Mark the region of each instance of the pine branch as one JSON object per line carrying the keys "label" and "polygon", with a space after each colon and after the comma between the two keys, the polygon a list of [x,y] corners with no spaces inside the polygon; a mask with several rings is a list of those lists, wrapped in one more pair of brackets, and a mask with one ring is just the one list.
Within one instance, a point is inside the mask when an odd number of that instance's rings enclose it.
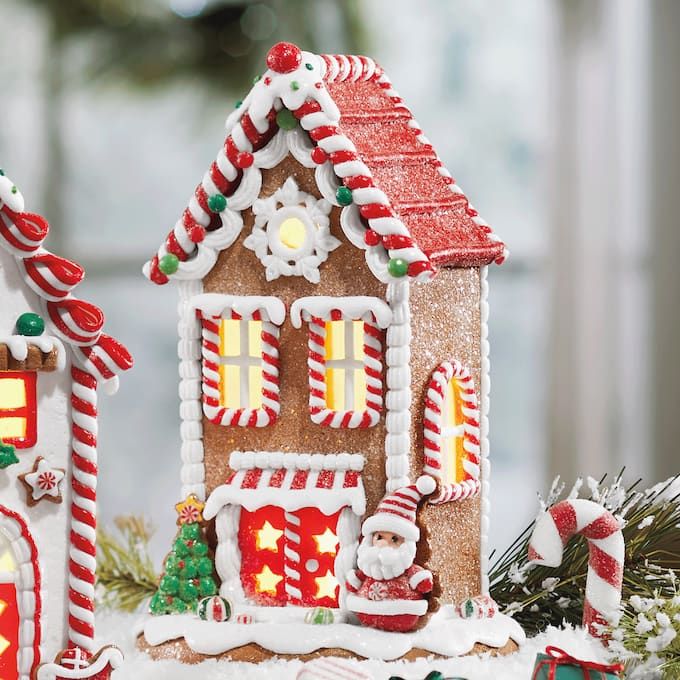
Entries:
{"label": "pine branch", "polygon": [[[600,503],[626,522],[623,530],[626,546],[626,565],[624,575],[623,600],[656,588],[663,594],[669,594],[667,572],[680,573],[680,479],[676,477],[643,492],[637,491],[639,481],[627,488],[623,487],[621,472],[609,487],[605,485],[606,479],[586,481],[590,499]],[[559,626],[564,622],[580,626],[588,565],[588,545],[584,539],[573,540],[564,549],[562,564],[556,568],[528,564],[528,546],[534,526],[532,522],[495,562],[490,570],[491,593],[500,606],[513,615],[528,632],[536,633],[551,625]],[[583,483],[578,481],[568,496],[564,496],[564,485],[558,479],[554,482],[546,500],[542,504],[542,511],[564,497],[576,497]]]}
{"label": "pine branch", "polygon": [[152,596],[158,586],[158,577],[149,554],[149,542],[155,529],[141,517],[126,516],[115,518],[116,532],[98,529],[97,577],[97,590],[98,604],[105,608],[127,612],[135,612],[143,602]]}

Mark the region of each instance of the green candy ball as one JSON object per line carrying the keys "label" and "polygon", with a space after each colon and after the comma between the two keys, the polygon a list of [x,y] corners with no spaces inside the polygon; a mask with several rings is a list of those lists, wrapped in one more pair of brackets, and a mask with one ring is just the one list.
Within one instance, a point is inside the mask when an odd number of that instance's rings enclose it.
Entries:
{"label": "green candy ball", "polygon": [[408,263],[404,260],[400,258],[391,258],[388,263],[388,271],[391,276],[399,278],[405,276],[408,271]]}
{"label": "green candy ball", "polygon": [[207,544],[203,543],[197,543],[194,547],[193,554],[197,557],[201,558],[206,556],[208,552],[208,548]]}
{"label": "green candy ball", "polygon": [[162,578],[160,584],[160,590],[164,593],[172,595],[176,595],[179,591],[180,587],[180,582],[178,576],[166,575]]}
{"label": "green candy ball", "polygon": [[155,615],[159,615],[164,613],[165,609],[164,603],[157,592],[152,598],[149,607],[151,614]]}
{"label": "green candy ball", "polygon": [[191,602],[195,600],[198,596],[199,592],[197,587],[193,583],[189,582],[181,582],[179,588],[179,597],[185,602]]}
{"label": "green candy ball", "polygon": [[227,200],[225,196],[221,194],[213,194],[208,199],[208,206],[210,210],[214,213],[220,213],[226,209],[227,205]]}
{"label": "green candy ball", "polygon": [[209,558],[205,557],[199,559],[197,569],[199,575],[204,576],[212,576],[213,571],[213,567],[212,562]]}
{"label": "green candy ball", "polygon": [[188,579],[195,578],[198,573],[198,568],[195,560],[191,558],[187,558],[185,563],[185,567],[181,570],[180,578],[184,579]]}
{"label": "green candy ball", "polygon": [[179,562],[178,558],[173,555],[168,557],[165,563],[165,570],[166,574],[177,576],[180,570]]}
{"label": "green candy ball", "polygon": [[217,587],[215,582],[212,577],[205,577],[200,579],[199,584],[199,591],[201,596],[209,596],[213,595],[217,593]]}
{"label": "green candy ball", "polygon": [[43,318],[37,314],[28,312],[20,315],[16,323],[16,328],[18,333],[23,336],[30,336],[32,337],[39,336],[45,331],[45,324]]}
{"label": "green candy ball", "polygon": [[185,541],[181,540],[175,542],[174,551],[178,557],[183,558],[187,557],[191,552]]}
{"label": "green candy ball", "polygon": [[159,260],[158,267],[161,272],[166,275],[171,275],[175,273],[179,267],[179,259],[176,255],[172,254],[167,254]]}
{"label": "green candy ball", "polygon": [[444,680],[444,676],[441,672],[434,670],[430,672],[429,672],[427,676],[426,675],[425,680]]}
{"label": "green candy ball", "polygon": [[182,539],[187,540],[197,540],[201,535],[201,530],[199,525],[195,523],[190,524],[185,524],[182,526],[180,534]]}
{"label": "green candy ball", "polygon": [[283,108],[277,113],[276,118],[277,125],[282,129],[287,130],[292,130],[297,126],[298,122],[295,116],[289,109]]}
{"label": "green candy ball", "polygon": [[336,191],[336,199],[340,206],[349,206],[352,202],[352,192],[349,188],[344,186],[340,186]]}
{"label": "green candy ball", "polygon": [[188,609],[187,604],[182,600],[178,598],[175,598],[172,603],[171,607],[171,611],[175,613],[180,614],[185,613]]}

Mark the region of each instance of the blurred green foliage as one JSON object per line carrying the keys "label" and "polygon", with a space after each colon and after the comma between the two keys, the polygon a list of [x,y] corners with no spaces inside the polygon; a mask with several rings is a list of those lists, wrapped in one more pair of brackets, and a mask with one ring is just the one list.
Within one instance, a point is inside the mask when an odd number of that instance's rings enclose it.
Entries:
{"label": "blurred green foliage", "polygon": [[250,83],[254,74],[264,71],[264,56],[270,45],[279,40],[294,41],[310,51],[337,51],[360,52],[365,50],[366,38],[359,11],[359,0],[269,0],[265,2],[242,0],[27,0],[44,11],[49,26],[50,40],[56,52],[77,43],[86,44],[88,49],[82,76],[87,78],[120,77],[141,86],[162,85],[176,78],[197,78],[209,85],[242,89]]}

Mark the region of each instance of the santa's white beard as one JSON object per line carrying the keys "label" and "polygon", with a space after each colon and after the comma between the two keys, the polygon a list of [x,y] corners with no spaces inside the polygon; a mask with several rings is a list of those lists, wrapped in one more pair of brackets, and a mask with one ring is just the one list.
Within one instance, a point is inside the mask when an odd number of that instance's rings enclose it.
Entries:
{"label": "santa's white beard", "polygon": [[380,547],[371,545],[371,536],[363,538],[358,549],[357,562],[359,569],[368,576],[377,580],[388,580],[398,577],[412,565],[416,555],[416,541],[406,540],[398,547]]}

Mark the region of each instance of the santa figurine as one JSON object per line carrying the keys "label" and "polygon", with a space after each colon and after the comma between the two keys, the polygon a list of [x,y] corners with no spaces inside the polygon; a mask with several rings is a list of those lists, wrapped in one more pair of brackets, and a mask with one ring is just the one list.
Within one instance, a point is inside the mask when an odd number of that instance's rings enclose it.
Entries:
{"label": "santa figurine", "polygon": [[421,476],[414,485],[402,488],[383,498],[374,514],[365,520],[362,526],[362,538],[357,554],[357,570],[349,571],[346,584],[347,589],[346,608],[354,613],[363,625],[394,632],[409,632],[419,627],[428,610],[427,594],[433,590],[433,577],[431,572],[414,563],[420,531],[416,523],[416,514],[423,497],[433,493],[436,486],[434,479],[428,476]]}

